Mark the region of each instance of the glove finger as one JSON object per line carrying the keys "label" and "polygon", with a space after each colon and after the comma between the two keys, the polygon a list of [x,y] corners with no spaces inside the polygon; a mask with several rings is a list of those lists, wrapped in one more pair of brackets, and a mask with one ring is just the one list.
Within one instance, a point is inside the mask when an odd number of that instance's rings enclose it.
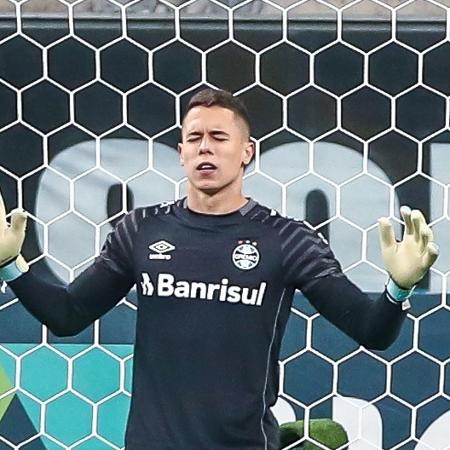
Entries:
{"label": "glove finger", "polygon": [[389,219],[383,217],[379,219],[378,218],[378,222],[380,242],[382,249],[391,247],[396,244],[395,234],[391,223]]}
{"label": "glove finger", "polygon": [[400,212],[402,217],[405,224],[405,230],[404,234],[407,235],[412,235],[414,232],[414,227],[411,218],[411,210],[407,205],[406,207],[405,205],[400,208]]}
{"label": "glove finger", "polygon": [[420,210],[415,209],[411,213],[411,219],[413,224],[414,234],[416,241],[418,241],[421,239],[422,231],[427,225],[424,217]]}
{"label": "glove finger", "polygon": [[428,243],[429,243],[433,241],[433,233],[431,229],[427,226],[425,226],[421,231],[421,250],[419,251],[423,252],[426,250]]}
{"label": "glove finger", "polygon": [[439,256],[439,247],[433,242],[429,242],[428,244],[425,252],[422,259],[423,266],[427,269],[431,267]]}
{"label": "glove finger", "polygon": [[26,228],[27,218],[27,214],[22,210],[17,209],[12,212],[11,219],[11,229],[16,233],[24,233]]}
{"label": "glove finger", "polygon": [[434,234],[430,226],[428,225],[426,226],[428,237],[429,235],[429,241],[433,241],[434,239]]}
{"label": "glove finger", "polygon": [[429,241],[429,236],[426,230],[421,230],[419,245],[419,249],[420,253],[422,253],[424,252]]}

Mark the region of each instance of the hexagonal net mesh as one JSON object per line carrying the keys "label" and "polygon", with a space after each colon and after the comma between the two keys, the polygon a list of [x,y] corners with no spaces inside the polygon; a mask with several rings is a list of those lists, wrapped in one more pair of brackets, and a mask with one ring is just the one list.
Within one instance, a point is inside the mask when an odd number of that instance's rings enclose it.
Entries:
{"label": "hexagonal net mesh", "polygon": [[[401,233],[400,204],[421,208],[429,219],[442,254],[428,276],[421,282],[399,339],[388,351],[374,352],[360,347],[321,318],[298,292],[295,298],[280,356],[280,399],[274,410],[280,422],[330,416],[345,426],[353,449],[450,449],[449,365],[447,283],[449,246],[448,221],[449,146],[450,36],[448,1],[347,0],[189,0],[100,1],[68,0],[0,0],[0,184],[8,209],[23,207],[32,214],[24,251],[35,272],[54,281],[70,281],[91,263],[115,222],[131,208],[179,198],[185,194],[186,182],[176,151],[183,108],[190,96],[205,85],[227,89],[244,100],[251,114],[257,154],[245,177],[245,193],[284,214],[302,219],[324,234],[349,278],[374,296],[383,290],[386,277],[377,242],[376,218],[390,216]],[[130,391],[136,298],[133,290],[117,307],[78,336],[62,339],[54,336],[27,313],[4,283],[0,295],[0,447],[28,449],[87,449],[122,448]]]}

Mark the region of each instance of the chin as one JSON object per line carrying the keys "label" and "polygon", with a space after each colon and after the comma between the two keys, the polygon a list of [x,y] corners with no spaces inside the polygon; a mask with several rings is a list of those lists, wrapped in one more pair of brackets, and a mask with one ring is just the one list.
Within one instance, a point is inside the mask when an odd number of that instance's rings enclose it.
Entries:
{"label": "chin", "polygon": [[213,195],[220,191],[221,190],[220,187],[215,186],[211,185],[206,185],[208,186],[201,186],[197,187],[198,190],[208,195]]}
{"label": "chin", "polygon": [[230,187],[234,183],[227,183],[223,182],[219,183],[218,181],[208,180],[200,180],[192,184],[193,188],[198,191],[199,191],[208,195],[213,195],[217,193]]}

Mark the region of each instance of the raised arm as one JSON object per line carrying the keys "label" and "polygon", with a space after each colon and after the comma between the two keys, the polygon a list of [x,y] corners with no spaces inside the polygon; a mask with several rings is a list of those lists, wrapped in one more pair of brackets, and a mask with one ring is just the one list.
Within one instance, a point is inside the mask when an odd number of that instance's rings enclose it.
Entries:
{"label": "raised arm", "polygon": [[[408,306],[408,299],[411,295],[415,285],[420,281],[438,256],[437,246],[432,243],[433,235],[420,211],[402,207],[401,212],[406,225],[405,234],[402,241],[396,242],[392,227],[388,219],[382,218],[379,222],[381,248],[386,268],[390,277],[385,289],[378,299],[372,300],[345,276],[327,243],[314,231],[306,229],[304,233],[297,233],[297,238],[290,241],[290,245],[298,248],[296,265],[287,268],[287,274],[291,277],[290,282],[299,288],[321,314],[348,335],[367,348],[378,349],[385,349],[394,341],[398,334],[405,317]],[[284,239],[288,241],[290,237],[286,235]]]}
{"label": "raised arm", "polygon": [[392,300],[386,290],[376,299],[372,299],[344,275],[339,276],[336,274],[325,277],[302,291],[315,308],[329,321],[361,345],[369,349],[383,350],[389,347],[397,337],[406,316],[407,308],[404,308],[402,303]]}
{"label": "raised arm", "polygon": [[77,334],[109,310],[122,299],[134,284],[130,262],[132,234],[136,226],[135,213],[128,214],[109,235],[100,255],[91,266],[67,286],[50,283],[35,276],[20,253],[25,236],[26,224],[26,214],[21,211],[14,211],[11,216],[11,224],[7,223],[4,203],[0,194],[0,280],[5,280],[29,312],[48,327],[57,336],[67,336]]}

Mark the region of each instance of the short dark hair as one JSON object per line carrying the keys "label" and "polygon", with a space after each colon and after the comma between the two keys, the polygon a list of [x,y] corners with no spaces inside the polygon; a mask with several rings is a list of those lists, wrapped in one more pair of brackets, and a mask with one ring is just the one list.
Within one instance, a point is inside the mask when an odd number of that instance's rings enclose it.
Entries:
{"label": "short dark hair", "polygon": [[251,135],[251,128],[248,110],[242,101],[227,91],[218,89],[206,88],[193,95],[189,101],[185,110],[182,123],[183,123],[189,111],[195,107],[200,106],[208,107],[217,106],[233,111],[236,115],[242,119],[246,127],[247,127],[249,136]]}

